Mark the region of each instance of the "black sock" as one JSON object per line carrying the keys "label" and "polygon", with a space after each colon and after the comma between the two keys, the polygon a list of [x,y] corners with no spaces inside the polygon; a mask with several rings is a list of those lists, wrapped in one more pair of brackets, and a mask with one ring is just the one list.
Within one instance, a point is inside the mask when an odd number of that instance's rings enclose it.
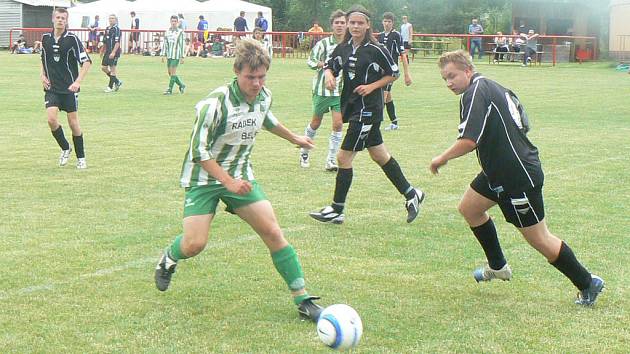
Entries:
{"label": "black sock", "polygon": [[62,150],[67,150],[70,148],[69,144],[64,135],[63,129],[61,125],[54,131],[52,131],[52,134],[55,139]]}
{"label": "black sock", "polygon": [[336,177],[336,181],[334,194],[333,201],[333,205],[332,205],[336,212],[341,212],[351,185],[353,177],[353,168],[339,168]]}
{"label": "black sock", "polygon": [[584,290],[590,286],[592,279],[590,272],[584,268],[580,262],[576,258],[573,252],[563,240],[558,257],[555,262],[551,262],[551,264],[568,278],[569,278],[574,285],[580,290]]}
{"label": "black sock", "polygon": [[108,86],[109,88],[113,88],[114,78],[111,74],[107,74],[109,77],[109,82]]}
{"label": "black sock", "polygon": [[112,75],[113,83],[116,83],[114,84],[118,85],[120,81],[118,79],[115,75]]}
{"label": "black sock", "polygon": [[399,193],[405,195],[406,198],[409,194],[412,198],[415,192],[405,177],[399,165],[395,159],[392,156],[389,161],[381,167],[384,172],[388,178],[397,189]]}
{"label": "black sock", "polygon": [[395,102],[391,101],[385,104],[387,112],[391,122],[395,124],[397,124],[397,118],[396,116],[394,103]]}
{"label": "black sock", "polygon": [[83,134],[79,135],[81,136],[72,136],[75,151],[77,158],[83,158],[85,157],[83,139]]}
{"label": "black sock", "polygon": [[503,254],[497,235],[495,226],[491,218],[487,222],[479,226],[470,228],[480,244],[482,246],[490,267],[495,270],[500,270],[507,262]]}

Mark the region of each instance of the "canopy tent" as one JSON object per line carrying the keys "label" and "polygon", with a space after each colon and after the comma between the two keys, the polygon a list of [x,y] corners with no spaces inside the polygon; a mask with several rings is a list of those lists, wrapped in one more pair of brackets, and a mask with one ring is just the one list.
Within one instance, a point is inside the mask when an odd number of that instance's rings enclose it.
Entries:
{"label": "canopy tent", "polygon": [[234,19],[239,16],[240,11],[245,11],[249,29],[253,30],[258,11],[262,11],[264,16],[269,22],[269,31],[271,31],[272,13],[271,8],[253,4],[244,1],[234,0],[212,0],[204,2],[200,2],[193,0],[138,0],[134,2],[123,0],[102,0],[91,3],[78,5],[67,10],[70,12],[70,28],[80,28],[92,23],[95,15],[99,15],[100,19],[99,28],[105,28],[108,24],[107,19],[110,14],[115,14],[119,20],[120,29],[129,29],[131,25],[130,11],[135,11],[136,15],[140,20],[140,29],[153,30],[159,30],[169,28],[169,16],[182,13],[188,24],[188,30],[195,30],[197,25],[199,15],[203,15],[208,22],[210,31],[219,28],[233,28]]}

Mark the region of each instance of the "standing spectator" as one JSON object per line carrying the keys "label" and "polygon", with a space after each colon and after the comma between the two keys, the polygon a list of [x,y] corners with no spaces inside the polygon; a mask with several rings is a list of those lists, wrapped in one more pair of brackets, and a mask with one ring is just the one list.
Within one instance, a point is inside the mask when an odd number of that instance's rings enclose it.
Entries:
{"label": "standing spectator", "polygon": [[270,63],[273,57],[273,50],[272,46],[270,42],[265,36],[264,31],[260,28],[256,27],[253,32],[253,36],[256,41],[260,42],[260,43],[267,53],[269,54],[270,59]]}
{"label": "standing spectator", "polygon": [[525,67],[531,62],[533,57],[535,60],[535,55],[537,55],[537,43],[539,34],[535,33],[534,29],[529,29],[527,34],[521,32],[521,36],[525,42],[525,50],[524,50],[522,66]]}
{"label": "standing spectator", "polygon": [[235,19],[234,22],[234,31],[239,32],[248,32],[249,30],[247,23],[247,21],[245,18],[245,11],[240,11],[240,16]]}
{"label": "standing spectator", "polygon": [[[41,79],[45,94],[45,102],[48,124],[56,141],[62,150],[59,159],[59,166],[65,166],[68,162],[72,149],[64,135],[63,129],[58,119],[59,110],[66,111],[69,125],[72,131],[72,138],[77,158],[77,169],[83,169],[87,168],[84,149],[83,136],[78,117],[78,95],[81,83],[91,66],[90,58],[84,49],[81,41],[75,34],[67,32],[68,14],[67,10],[63,8],[56,8],[52,14],[53,31],[42,36],[43,49],[41,56]],[[80,64],[82,69],[77,69]]]}
{"label": "standing spectator", "polygon": [[504,53],[509,52],[509,48],[507,36],[506,38],[501,31],[497,31],[497,35],[494,39],[494,42],[496,46],[495,48],[494,63],[498,63],[499,61],[504,59],[504,54],[501,53]]}
{"label": "standing spectator", "polygon": [[98,49],[98,41],[99,43],[98,37],[99,19],[99,15],[95,15],[94,22],[89,26],[88,43],[88,50],[91,52],[96,52]]}
{"label": "standing spectator", "polygon": [[263,15],[262,11],[260,11],[259,10],[258,15],[255,21],[255,27],[259,28],[264,32],[266,32],[268,29],[268,23],[267,19],[264,18]]}
{"label": "standing spectator", "polygon": [[139,38],[140,34],[137,30],[139,29],[140,23],[140,19],[136,15],[135,11],[131,11],[130,16],[131,14],[131,34],[128,46],[128,53],[140,53],[140,49]]}
{"label": "standing spectator", "polygon": [[348,26],[343,42],[337,45],[324,67],[326,88],[334,91],[337,87],[337,76],[343,75],[343,86],[340,100],[343,121],[349,123],[341,148],[337,156],[338,166],[332,204],[309,214],[315,219],[321,222],[340,224],[344,222],[344,213],[345,203],[353,178],[353,160],[359,152],[367,149],[371,158],[382,170],[390,181],[406,199],[407,223],[411,222],[418,216],[420,206],[425,197],[424,193],[409,183],[398,163],[389,152],[383,142],[380,127],[383,117],[383,87],[395,81],[399,74],[398,67],[387,50],[374,38],[369,13],[361,6],[354,6],[346,15]]}
{"label": "standing spectator", "polygon": [[170,19],[171,27],[166,30],[163,43],[162,54],[162,61],[163,63],[166,56],[167,62],[167,69],[170,80],[168,88],[164,93],[164,95],[171,95],[174,84],[178,85],[180,93],[184,94],[186,86],[179,78],[176,73],[178,65],[184,62],[185,51],[184,50],[184,31],[179,28],[178,21],[178,16],[173,15]]}
{"label": "standing spectator", "polygon": [[413,40],[413,28],[412,24],[408,22],[408,16],[402,16],[402,23],[400,29],[401,29],[400,33],[401,35],[406,54],[408,54],[408,50],[411,49],[411,45]]}
{"label": "standing spectator", "polygon": [[[470,37],[470,54],[474,59],[474,52],[476,47],[478,53],[478,57],[480,60],[483,54],[482,41],[482,37]],[[473,35],[478,35],[483,34],[484,30],[482,26],[478,23],[478,19],[474,18],[468,28],[468,34]]]}
{"label": "standing spectator", "polygon": [[307,31],[310,33],[323,33],[324,31],[324,30],[319,24],[318,20],[316,19],[314,19],[312,27]]}
{"label": "standing spectator", "polygon": [[184,18],[183,14],[181,13],[180,13],[177,15],[179,20],[178,21],[178,26],[182,31],[186,31],[188,26],[187,27],[187,22]]}
{"label": "standing spectator", "polygon": [[122,86],[122,82],[117,77],[117,66],[118,60],[121,54],[120,42],[121,32],[118,25],[118,17],[114,14],[110,14],[108,20],[110,25],[105,29],[105,35],[103,40],[105,49],[102,61],[102,70],[109,78],[109,82],[108,87],[103,91],[107,93],[120,90],[118,89]]}
{"label": "standing spectator", "polygon": [[198,34],[197,32],[197,37],[198,41],[203,42],[204,42],[204,35],[209,29],[209,25],[207,21],[205,19],[203,15],[199,15],[199,21],[197,26]]}
{"label": "standing spectator", "polygon": [[510,90],[476,72],[472,59],[465,51],[460,50],[443,54],[439,60],[440,73],[448,89],[460,96],[460,108],[459,133],[456,141],[441,154],[432,159],[429,168],[434,175],[450,161],[475,151],[482,171],[475,177],[462,197],[458,208],[485,253],[487,263],[473,271],[476,282],[487,282],[494,279],[507,280],[512,279],[512,272],[502,251],[495,226],[487,211],[495,205],[499,206],[506,221],[514,225],[528,243],[546,258],[547,262],[568,278],[579,290],[575,304],[591,307],[604,287],[604,280],[589,272],[579,261],[566,243],[551,233],[546,225],[543,195],[544,176],[538,150],[526,136],[529,129],[527,116],[523,107],[514,93]]}

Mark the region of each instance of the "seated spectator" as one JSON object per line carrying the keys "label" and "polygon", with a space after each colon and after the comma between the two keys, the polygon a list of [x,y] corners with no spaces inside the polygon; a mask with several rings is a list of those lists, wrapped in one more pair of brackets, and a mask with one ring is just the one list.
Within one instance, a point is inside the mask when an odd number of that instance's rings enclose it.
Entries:
{"label": "seated spectator", "polygon": [[233,37],[233,42],[229,43],[228,42],[225,46],[224,57],[234,57],[234,54],[237,43],[240,41],[240,37],[236,36]]}
{"label": "seated spectator", "polygon": [[19,49],[27,48],[26,47],[26,42],[25,38],[23,34],[20,34],[17,39],[18,40],[14,41],[11,47],[11,53],[13,54],[17,54]]}
{"label": "seated spectator", "polygon": [[509,52],[509,46],[507,36],[506,38],[500,30],[494,38],[495,50],[494,48],[495,53],[494,58],[494,63],[498,63],[499,61],[504,59],[504,54],[499,54]]}
{"label": "seated spectator", "polygon": [[159,38],[155,38],[154,41],[153,45],[151,49],[151,56],[160,56],[161,54],[161,42]]}
{"label": "seated spectator", "polygon": [[217,35],[213,37],[213,42],[210,49],[211,55],[213,57],[223,57],[224,55],[225,49],[225,45],[221,39],[221,37]]}
{"label": "seated spectator", "polygon": [[42,44],[41,41],[34,41],[34,47],[28,47],[27,43],[23,34],[20,34],[17,40],[13,44],[11,48],[11,54],[35,54],[40,52],[42,48]]}
{"label": "seated spectator", "polygon": [[[510,39],[511,52],[519,53],[521,50],[521,46],[526,42],[521,37],[519,31],[515,29],[513,32],[513,36],[516,36],[511,38]],[[512,58],[512,61],[514,61],[514,58]]]}

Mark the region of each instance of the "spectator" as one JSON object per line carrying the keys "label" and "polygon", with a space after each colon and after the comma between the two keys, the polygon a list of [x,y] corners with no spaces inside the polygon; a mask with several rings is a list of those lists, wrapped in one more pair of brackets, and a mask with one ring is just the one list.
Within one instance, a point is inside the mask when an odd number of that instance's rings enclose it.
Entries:
{"label": "spectator", "polygon": [[95,15],[94,22],[89,26],[88,43],[88,50],[89,52],[93,52],[97,51],[98,47],[99,40],[98,36],[99,20],[99,15]]}
{"label": "spectator", "polygon": [[307,31],[310,33],[323,33],[324,31],[324,30],[319,24],[318,20],[314,20],[313,23],[312,27]]}
{"label": "spectator", "polygon": [[[516,29],[513,30],[513,36],[509,39],[510,43],[511,51],[515,53],[520,53],[521,49],[521,47],[524,42],[520,35],[519,31]],[[512,56],[511,61],[514,61],[515,59],[518,54],[516,54]]]}
{"label": "spectator", "polygon": [[211,47],[211,56],[216,58],[223,57],[224,55],[225,49],[225,45],[222,40],[220,36],[216,35],[217,36],[213,36],[213,41]]}
{"label": "spectator", "polygon": [[[476,47],[478,52],[478,56],[479,60],[483,55],[482,42],[482,37],[470,37],[470,54],[474,59],[474,52]],[[478,35],[483,34],[484,30],[482,26],[478,23],[478,19],[474,18],[469,26],[468,31],[468,35]]]}
{"label": "spectator", "polygon": [[181,30],[186,31],[187,29],[187,22],[184,18],[184,17],[182,13],[179,13],[178,16],[178,26]]}
{"label": "spectator", "polygon": [[263,16],[263,15],[262,11],[258,11],[258,16],[255,21],[255,28],[259,28],[264,32],[266,32],[268,29],[268,22]]}
{"label": "spectator", "polygon": [[264,31],[260,28],[256,27],[253,32],[253,36],[256,41],[260,42],[263,47],[269,55],[271,62],[271,60],[273,56],[273,50],[272,45],[269,40],[265,37]]}
{"label": "spectator", "polygon": [[[408,16],[402,16],[402,22],[400,30],[400,32],[402,39],[403,45],[405,49],[405,53],[407,54],[408,50],[411,49],[411,45],[413,38],[413,28],[412,24],[408,22]],[[408,58],[405,59],[408,60]]]}
{"label": "spectator", "polygon": [[198,34],[197,32],[197,37],[198,41],[203,42],[204,42],[204,33],[208,31],[209,27],[208,23],[205,19],[203,15],[199,15],[199,21],[197,26]]}
{"label": "spectator", "polygon": [[535,33],[534,29],[529,29],[527,34],[521,33],[521,36],[525,42],[526,45],[524,50],[522,66],[524,67],[531,63],[532,59],[536,55],[537,51],[537,41],[539,34]]}
{"label": "spectator", "polygon": [[25,38],[23,34],[20,34],[17,40],[13,42],[13,44],[11,48],[11,53],[14,54],[20,54],[19,51],[21,49],[26,48],[26,42]]}
{"label": "spectator", "polygon": [[140,53],[140,47],[139,38],[140,34],[137,30],[139,29],[140,19],[136,15],[135,11],[130,11],[131,21],[131,32],[130,39],[128,45],[128,53]]}
{"label": "spectator", "polygon": [[247,23],[247,21],[244,16],[245,16],[245,11],[240,11],[240,16],[235,19],[234,24],[234,31],[239,32],[247,32],[249,31]]}
{"label": "spectator", "polygon": [[499,61],[504,59],[504,55],[503,53],[509,52],[509,48],[507,36],[506,38],[501,31],[497,31],[497,35],[494,39],[494,42],[496,46],[495,48],[494,63],[498,63]]}

